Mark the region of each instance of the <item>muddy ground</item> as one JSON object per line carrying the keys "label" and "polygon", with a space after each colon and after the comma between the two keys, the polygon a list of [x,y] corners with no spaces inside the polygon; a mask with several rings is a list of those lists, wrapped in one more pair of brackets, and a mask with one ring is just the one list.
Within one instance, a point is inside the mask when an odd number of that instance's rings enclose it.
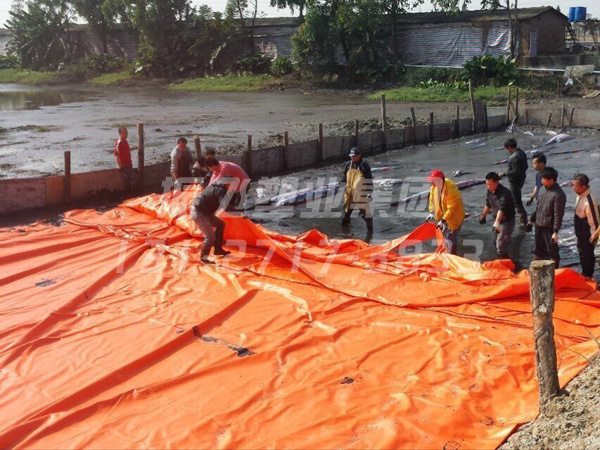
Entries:
{"label": "muddy ground", "polygon": [[[326,136],[353,134],[355,120],[361,120],[360,132],[379,130],[380,105],[378,101],[367,100],[363,91],[303,90],[297,87],[291,90],[244,93],[200,93],[172,91],[163,86],[114,87],[100,90],[88,87],[40,87],[0,84],[0,177],[24,177],[62,174],[65,150],[71,150],[72,172],[94,171],[114,167],[113,147],[118,125],[129,126],[132,146],[137,144],[136,123],[145,123],[146,162],[151,163],[165,161],[179,136],[200,135],[204,146],[215,146],[221,154],[239,153],[245,148],[248,133],[253,135],[256,147],[282,144],[284,130],[288,132],[292,143],[316,139],[318,123],[323,123]],[[387,106],[388,118],[391,127],[400,127],[410,122],[410,108],[414,106],[418,121],[428,122],[430,112],[434,112],[434,121],[445,122],[456,117],[456,103],[402,103],[389,101]],[[535,100],[535,105],[550,106],[565,103],[573,106],[591,108],[600,106],[600,99],[568,99]],[[469,117],[470,105],[463,102],[460,106],[462,117]],[[504,107],[489,108],[493,114],[503,114]]]}

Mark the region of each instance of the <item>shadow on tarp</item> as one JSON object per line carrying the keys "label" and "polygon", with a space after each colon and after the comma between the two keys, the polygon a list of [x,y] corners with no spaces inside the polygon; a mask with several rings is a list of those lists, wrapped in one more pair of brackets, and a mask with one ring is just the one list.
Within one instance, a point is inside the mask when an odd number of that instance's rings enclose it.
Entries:
{"label": "shadow on tarp", "polygon": [[[359,240],[331,240],[315,229],[298,236],[279,235],[242,217],[224,216],[231,255],[213,267],[198,263],[201,237],[188,212],[194,191],[133,199],[110,211],[76,210],[67,214],[63,226],[34,225],[0,230],[0,376],[0,446],[51,448],[163,447],[310,448],[495,448],[519,425],[537,416],[537,396],[527,272],[513,274],[510,261],[479,263],[443,253],[402,255],[402,249],[415,242],[439,238],[433,225],[423,225],[408,235],[373,248]],[[582,370],[597,351],[586,330],[599,335],[600,299],[594,283],[567,269],[557,270],[555,324],[561,386]]]}

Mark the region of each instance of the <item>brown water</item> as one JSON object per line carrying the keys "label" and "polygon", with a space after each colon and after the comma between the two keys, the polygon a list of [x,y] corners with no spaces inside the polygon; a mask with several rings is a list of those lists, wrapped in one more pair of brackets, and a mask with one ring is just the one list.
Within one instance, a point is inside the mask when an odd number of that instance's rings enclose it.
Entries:
{"label": "brown water", "polygon": [[[42,88],[0,84],[0,126],[7,130],[0,134],[0,177],[23,177],[63,173],[64,150],[71,150],[72,172],[92,171],[115,167],[113,147],[119,125],[130,126],[130,141],[134,146],[137,141],[136,123],[145,123],[146,147],[146,161],[150,163],[166,160],[179,135],[191,138],[195,134],[199,134],[204,145],[214,145],[222,152],[238,151],[247,143],[247,134],[253,134],[255,145],[272,145],[284,131],[289,131],[291,140],[297,142],[317,138],[317,124],[325,124],[325,135],[338,135],[342,133],[339,128],[327,126],[338,122],[378,118],[380,113],[380,102],[367,100],[359,95],[306,94],[299,92],[277,91],[246,93],[193,93],[169,90],[163,87],[123,88],[107,88],[102,90],[64,87]],[[436,120],[446,120],[454,115],[454,104],[433,104],[411,105],[388,102],[388,117],[406,119],[410,114],[410,106],[416,106],[417,116],[427,120],[431,111],[436,111]]]}

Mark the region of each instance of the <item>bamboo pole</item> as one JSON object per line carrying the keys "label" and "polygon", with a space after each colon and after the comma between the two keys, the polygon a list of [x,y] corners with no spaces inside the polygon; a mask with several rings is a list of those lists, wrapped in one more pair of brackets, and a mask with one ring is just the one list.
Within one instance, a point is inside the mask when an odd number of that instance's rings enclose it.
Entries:
{"label": "bamboo pole", "polygon": [[455,138],[459,138],[460,136],[460,105],[456,105],[456,120],[454,129],[455,137]]}
{"label": "bamboo pole", "polygon": [[553,315],[555,299],[554,295],[555,265],[554,261],[542,260],[532,262],[530,266],[530,289],[535,345],[536,372],[539,384],[539,400],[540,410],[554,397],[559,394],[559,386],[556,351],[554,339]]}
{"label": "bamboo pole", "polygon": [[486,101],[483,102],[484,118],[484,130],[486,134],[489,130],[488,118],[487,103]]}
{"label": "bamboo pole", "polygon": [[546,128],[549,128],[550,126],[551,121],[552,117],[553,114],[551,113],[550,112],[547,120]]}
{"label": "bamboo pole", "polygon": [[359,120],[356,120],[355,122],[354,141],[355,146],[358,147],[359,141],[359,127],[360,123]]}
{"label": "bamboo pole", "polygon": [[506,122],[507,124],[511,124],[511,111],[512,91],[512,87],[509,86],[508,96],[507,105],[507,109]]}
{"label": "bamboo pole", "polygon": [[575,108],[573,107],[570,114],[569,125],[569,127],[572,127],[574,111],[575,111]]}

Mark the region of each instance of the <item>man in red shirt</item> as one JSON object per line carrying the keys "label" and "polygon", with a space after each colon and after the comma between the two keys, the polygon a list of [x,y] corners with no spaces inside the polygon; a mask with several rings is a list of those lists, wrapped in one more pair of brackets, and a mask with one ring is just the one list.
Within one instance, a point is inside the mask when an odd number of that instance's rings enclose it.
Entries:
{"label": "man in red shirt", "polygon": [[[234,189],[235,193],[232,198],[228,209],[236,209],[243,205],[244,200],[245,202],[245,195],[250,182],[250,178],[240,166],[230,162],[220,162],[216,159],[210,156],[206,161],[206,166],[212,173],[209,185],[219,181],[223,183],[231,184],[231,188]],[[241,197],[243,193],[244,198]]]}
{"label": "man in red shirt", "polygon": [[125,180],[125,186],[126,192],[135,192],[138,190],[139,180],[137,172],[132,166],[131,149],[127,140],[128,135],[128,131],[126,127],[119,127],[118,131],[119,135],[114,148],[114,154],[120,171],[123,175]]}

